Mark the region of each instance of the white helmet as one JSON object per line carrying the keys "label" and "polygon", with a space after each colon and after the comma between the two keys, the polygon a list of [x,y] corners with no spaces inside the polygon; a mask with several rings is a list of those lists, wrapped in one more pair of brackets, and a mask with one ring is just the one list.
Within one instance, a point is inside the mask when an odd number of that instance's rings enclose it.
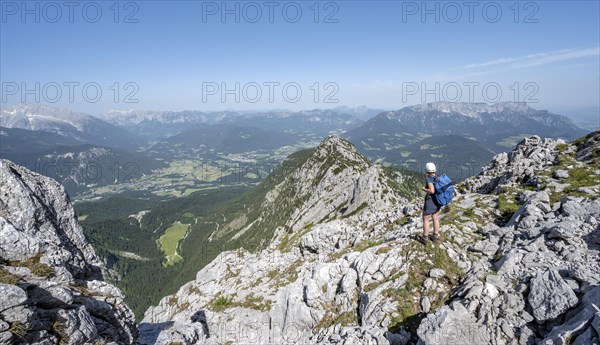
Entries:
{"label": "white helmet", "polygon": [[425,168],[426,172],[429,173],[436,172],[436,167],[434,163],[430,162],[428,163],[426,163]]}

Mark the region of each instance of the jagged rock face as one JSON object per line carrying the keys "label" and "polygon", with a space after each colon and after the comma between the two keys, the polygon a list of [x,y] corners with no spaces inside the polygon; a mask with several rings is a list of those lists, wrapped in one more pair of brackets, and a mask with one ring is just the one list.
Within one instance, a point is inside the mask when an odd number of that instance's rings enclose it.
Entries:
{"label": "jagged rock face", "polygon": [[84,344],[100,341],[116,343],[133,343],[137,334],[134,317],[129,308],[124,304],[122,293],[115,287],[102,281],[102,265],[91,246],[86,240],[76,219],[74,210],[63,187],[54,180],[32,172],[7,160],[0,160],[0,292],[0,343],[29,344]]}
{"label": "jagged rock face", "polygon": [[7,160],[0,161],[1,177],[0,195],[2,198],[0,202],[0,255],[4,260],[23,261],[42,254],[41,263],[57,266],[57,277],[69,281],[75,278],[100,278],[99,261],[90,244],[85,240],[81,228],[76,221],[75,213],[72,207],[63,187],[55,181],[34,173]]}
{"label": "jagged rock face", "polygon": [[[198,273],[196,279],[146,312],[142,328],[141,344],[167,344],[175,340],[185,344],[233,343],[396,344],[564,344],[598,344],[600,313],[600,200],[596,185],[600,183],[597,157],[587,153],[598,152],[600,132],[578,143],[567,145],[534,137],[524,140],[512,153],[495,157],[496,163],[456,188],[464,191],[442,215],[443,243],[424,246],[414,240],[413,235],[421,231],[420,204],[402,201],[386,209],[370,209],[351,217],[327,221],[300,232],[294,237],[277,236],[269,247],[257,254],[241,251],[225,252]],[[557,192],[554,170],[566,170],[571,177],[560,181],[564,188]],[[574,157],[589,157],[584,161],[577,161]],[[515,198],[508,207],[506,198]]]}
{"label": "jagged rock face", "polygon": [[[353,246],[383,236],[386,230],[383,226],[386,220],[400,217],[404,214],[371,213],[367,211],[359,215],[314,226],[312,231],[300,238],[301,248],[295,247],[288,251],[282,248],[280,240],[276,239],[270,247],[259,253],[249,253],[245,251],[225,252],[199,272],[195,280],[183,286],[177,294],[164,298],[159,305],[147,311],[141,327],[142,335],[140,342],[147,344],[168,344],[175,339],[185,344],[218,342],[251,343],[264,344],[268,343],[323,342],[329,343],[331,332],[342,332],[359,343],[383,344],[385,330],[381,330],[381,321],[387,325],[390,321],[384,321],[382,314],[395,308],[392,302],[386,310],[381,310],[381,304],[385,303],[384,290],[402,287],[403,279],[387,280],[397,272],[396,266],[406,266],[402,245],[392,249],[382,245],[376,245],[363,252],[353,250]],[[355,319],[360,304],[363,319],[378,326],[370,333],[366,330],[330,329],[314,335],[312,330],[319,331],[326,323],[325,319],[335,317],[339,313]],[[305,237],[318,232],[325,233],[331,230],[329,242],[337,242],[339,247],[335,251],[345,254],[335,259],[327,257],[334,252],[326,250],[321,255],[315,254],[315,250],[304,247]],[[364,234],[357,223],[360,217],[366,218],[364,224],[371,222],[377,227],[372,235]],[[367,293],[360,292],[364,287],[374,282],[382,284],[378,290]],[[195,342],[182,340],[191,338],[203,340]],[[167,328],[161,333],[156,331],[162,327]],[[390,251],[384,253],[384,246]]]}
{"label": "jagged rock face", "polygon": [[[434,340],[450,334],[455,338],[447,340],[462,343],[474,339],[475,343],[490,344],[532,343],[537,340],[542,344],[565,344],[568,338],[573,339],[587,329],[600,305],[600,289],[598,285],[600,274],[600,228],[597,220],[600,216],[600,199],[591,201],[577,200],[579,207],[587,215],[581,217],[568,215],[561,209],[544,213],[541,220],[530,227],[520,228],[518,220],[512,226],[484,228],[484,242],[496,244],[497,251],[484,252],[480,259],[474,261],[463,282],[455,291],[455,297],[451,305],[444,307],[429,316],[421,323],[418,332],[423,344],[438,344]],[[575,227],[568,242],[563,239],[550,239],[551,229],[557,226]],[[592,329],[578,341],[583,344],[592,344],[598,333]],[[561,204],[566,205],[574,200],[566,199]],[[533,196],[529,199],[539,203],[540,199]],[[533,204],[527,202],[523,208]],[[535,227],[539,231],[531,232]],[[471,246],[469,250],[477,250]]]}

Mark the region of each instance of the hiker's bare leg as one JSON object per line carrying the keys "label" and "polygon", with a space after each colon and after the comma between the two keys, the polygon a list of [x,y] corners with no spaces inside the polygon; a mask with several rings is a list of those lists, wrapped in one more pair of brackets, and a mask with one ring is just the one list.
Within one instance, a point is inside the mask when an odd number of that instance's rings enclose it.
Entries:
{"label": "hiker's bare leg", "polygon": [[430,230],[429,221],[429,217],[430,215],[423,214],[423,236],[426,237],[429,235],[429,228]]}
{"label": "hiker's bare leg", "polygon": [[434,229],[434,233],[437,238],[440,234],[440,230],[439,215],[439,211],[432,214],[432,216]]}

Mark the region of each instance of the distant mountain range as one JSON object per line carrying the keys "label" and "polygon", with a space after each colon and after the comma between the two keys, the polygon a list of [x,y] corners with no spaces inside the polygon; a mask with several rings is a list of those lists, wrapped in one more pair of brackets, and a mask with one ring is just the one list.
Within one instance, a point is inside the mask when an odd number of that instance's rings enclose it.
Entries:
{"label": "distant mountain range", "polygon": [[92,145],[67,137],[53,133],[42,131],[33,131],[24,129],[0,127],[0,157],[11,160],[32,170],[60,181],[71,195],[84,191],[91,186],[98,186],[126,182],[140,177],[144,174],[149,174],[153,170],[160,167],[164,164],[141,153],[124,151],[117,148]]}
{"label": "distant mountain range", "polygon": [[[505,151],[527,136],[535,134],[545,137],[570,139],[584,135],[587,131],[576,126],[569,118],[543,110],[536,110],[523,103],[507,102],[494,104],[437,102],[406,107],[395,111],[385,111],[364,107],[342,107],[296,111],[247,112],[155,111],[137,110],[111,111],[100,119],[87,114],[46,106],[23,104],[3,109],[0,114],[2,130],[0,155],[35,169],[34,164],[50,164],[53,159],[67,165],[66,156],[86,160],[101,153],[103,165],[111,160],[140,162],[140,173],[149,173],[157,164],[154,158],[159,158],[166,163],[178,159],[219,158],[223,155],[251,152],[271,153],[285,146],[295,147],[298,143],[312,143],[329,134],[340,134],[354,144],[358,150],[370,158],[419,171],[424,161],[434,161],[441,167],[459,167],[455,173],[465,178],[477,172],[495,153]],[[88,184],[72,179],[74,184],[59,179],[70,191],[77,190]],[[111,182],[107,179],[98,183],[102,184]]]}
{"label": "distant mountain range", "polygon": [[115,147],[95,145],[62,135],[44,131],[37,131],[25,129],[0,127],[0,158],[8,159],[43,175],[51,177],[60,182],[72,196],[84,191],[93,186],[99,186],[127,182],[138,178],[145,174],[149,174],[154,169],[161,167],[164,163],[137,152],[128,151]]}
{"label": "distant mountain range", "polygon": [[104,120],[114,125],[121,127],[146,139],[152,141],[163,139],[190,129],[197,126],[207,124],[216,124],[224,118],[238,116],[239,114],[235,112],[218,112],[182,111],[178,112],[168,111],[128,110],[116,110],[108,113],[103,116]]}
{"label": "distant mountain range", "polygon": [[[112,111],[100,118],[86,114],[53,107],[27,104],[22,104],[1,110],[0,123],[1,127],[22,129],[52,133],[76,140],[77,142],[108,147],[116,147],[126,150],[134,150],[172,136],[209,125],[233,125],[243,127],[253,127],[268,131],[291,132],[309,132],[321,136],[331,133],[339,133],[358,126],[364,122],[349,114],[331,110],[318,109],[296,112],[287,111],[277,112],[234,112],[228,111],[218,112],[182,111],[181,112],[136,110]],[[348,111],[363,115],[369,112],[369,107],[353,110],[349,108]]]}
{"label": "distant mountain range", "polygon": [[[127,126],[136,125],[145,121],[150,122],[174,123],[178,122],[213,123],[217,123],[224,118],[258,114],[292,114],[297,112],[285,109],[257,111],[235,111],[231,110],[219,111],[202,111],[186,110],[177,112],[175,111],[158,111],[148,110],[132,109],[130,110],[113,110],[104,115],[103,119],[111,123],[122,126]],[[338,106],[330,109],[319,109],[307,110],[310,112],[315,112],[319,111],[326,112],[332,112],[349,115],[361,120],[366,121],[385,110],[384,109],[370,108],[366,106],[351,107],[345,106]],[[299,111],[302,113],[308,111]]]}
{"label": "distant mountain range", "polygon": [[339,106],[332,109],[332,110],[340,113],[354,116],[354,117],[363,121],[367,121],[380,113],[386,111],[383,109],[370,108],[366,106],[351,107],[345,106]]}
{"label": "distant mountain range", "polygon": [[384,149],[383,141],[387,146],[404,145],[413,143],[419,134],[430,136],[435,135],[459,135],[477,140],[493,151],[502,151],[506,148],[489,139],[500,136],[507,137],[527,133],[532,133],[547,137],[559,137],[571,139],[589,132],[576,126],[569,118],[542,110],[535,110],[524,103],[512,102],[503,102],[492,105],[481,103],[436,102],[406,107],[396,111],[384,112],[376,116],[361,126],[347,132],[345,137],[356,143],[360,147],[360,142],[369,139],[380,138],[374,143],[368,143],[372,147]]}
{"label": "distant mountain range", "polygon": [[30,162],[36,159],[33,169],[42,174],[53,178],[59,181],[64,185],[68,192],[74,195],[93,187],[130,182],[151,173],[153,169],[161,168],[165,164],[143,154],[132,153],[112,148],[87,145],[76,146],[61,146],[43,152],[35,157],[31,157]]}
{"label": "distant mountain range", "polygon": [[104,119],[109,122],[147,139],[165,138],[201,125],[228,124],[234,124],[239,126],[256,127],[271,131],[278,131],[311,132],[323,135],[331,133],[339,133],[359,126],[364,122],[353,115],[364,117],[379,111],[365,108],[341,108],[337,110],[330,110],[316,109],[296,112],[288,111],[258,112],[211,112],[189,111],[174,112],[170,111],[146,111],[142,110],[112,111],[105,115]]}
{"label": "distant mountain range", "polygon": [[44,131],[37,131],[15,128],[0,127],[0,150],[7,158],[16,162],[19,156],[30,153],[38,153],[53,147],[62,146],[74,146],[84,144],[81,141],[61,135]]}
{"label": "distant mountain range", "polygon": [[133,150],[144,143],[135,135],[119,127],[87,114],[74,112],[69,110],[47,106],[26,104],[20,104],[20,105],[4,108],[0,111],[0,126],[4,127],[25,129],[35,131],[41,131],[54,133],[89,144],[110,147],[116,147]]}
{"label": "distant mountain range", "polygon": [[[342,135],[355,144],[361,152],[374,159],[382,158],[391,163],[404,165],[411,160],[423,159],[437,161],[453,162],[457,164],[473,159],[482,163],[489,161],[493,153],[505,151],[527,135],[535,134],[546,137],[573,139],[589,132],[578,127],[567,117],[542,110],[533,109],[524,103],[506,102],[490,105],[483,103],[466,103],[436,102],[405,107],[399,110],[380,113],[361,126],[346,132]],[[439,147],[440,139],[425,139],[431,137],[443,137],[448,141],[447,146]],[[466,142],[456,136],[472,140]],[[427,143],[432,140],[438,143]],[[469,152],[466,158],[465,151]]]}

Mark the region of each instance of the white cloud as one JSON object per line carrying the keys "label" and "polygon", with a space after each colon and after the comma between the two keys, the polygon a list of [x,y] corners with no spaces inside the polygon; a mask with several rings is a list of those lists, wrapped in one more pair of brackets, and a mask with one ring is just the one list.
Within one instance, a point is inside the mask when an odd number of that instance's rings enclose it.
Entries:
{"label": "white cloud", "polygon": [[485,67],[503,65],[508,69],[522,68],[542,65],[555,62],[576,59],[584,57],[596,56],[600,56],[600,47],[595,48],[575,49],[567,49],[549,52],[532,54],[518,57],[511,57],[501,58],[481,63],[468,64],[460,68],[467,69],[480,68]]}
{"label": "white cloud", "polygon": [[450,71],[416,76],[412,79],[419,80],[451,81],[463,80],[470,78],[477,78],[486,75],[504,75],[506,71],[537,66],[563,61],[573,60],[586,57],[600,56],[600,47],[595,48],[573,49],[566,49],[549,52],[537,53],[516,57],[504,57],[480,63],[474,63],[465,65],[450,69]]}

